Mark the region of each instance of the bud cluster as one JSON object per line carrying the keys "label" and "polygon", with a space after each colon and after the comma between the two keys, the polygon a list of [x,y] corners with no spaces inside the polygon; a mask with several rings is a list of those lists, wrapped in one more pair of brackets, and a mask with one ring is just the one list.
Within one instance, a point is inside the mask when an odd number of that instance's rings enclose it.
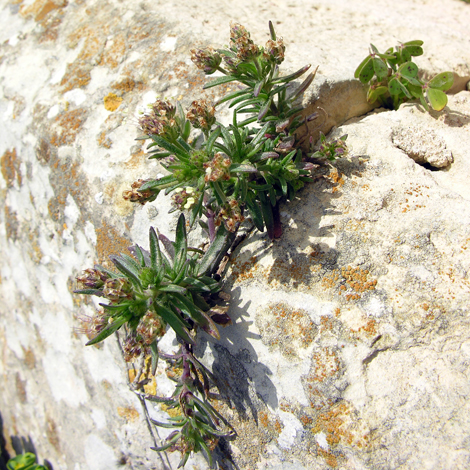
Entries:
{"label": "bud cluster", "polygon": [[343,157],[347,156],[348,152],[346,141],[347,135],[343,136],[338,139],[335,139],[328,142],[327,143],[326,138],[322,133],[320,137],[321,144],[317,152],[313,153],[313,157],[318,158],[325,158],[329,160],[335,160],[336,158]]}
{"label": "bud cluster", "polygon": [[218,227],[221,223],[224,223],[226,229],[231,232],[235,232],[239,226],[245,219],[241,212],[241,209],[238,202],[234,199],[230,199],[219,212],[215,221],[215,223]]}
{"label": "bud cluster", "polygon": [[259,47],[250,38],[250,34],[245,27],[237,23],[232,23],[231,26],[230,33],[231,49],[237,52],[237,58],[241,61],[246,61],[251,60],[255,58],[259,55],[260,51]]}
{"label": "bud cluster", "polygon": [[76,279],[79,285],[84,289],[89,288],[96,289],[100,289],[104,284],[108,278],[108,275],[97,269],[89,268],[83,271],[82,275],[76,277]]}
{"label": "bud cluster", "polygon": [[134,182],[133,182],[131,186],[131,190],[127,190],[123,191],[122,195],[125,200],[129,200],[131,202],[138,202],[143,205],[147,202],[151,202],[157,197],[158,193],[150,189],[142,191],[140,189],[144,183],[146,183],[151,180],[144,180],[140,179]]}
{"label": "bud cluster", "polygon": [[181,211],[191,209],[196,204],[199,199],[200,195],[193,187],[188,187],[184,188],[179,188],[175,189],[172,195],[172,203],[175,207]]}
{"label": "bud cluster", "polygon": [[267,41],[263,54],[264,58],[269,61],[271,61],[277,65],[281,64],[284,60],[284,56],[286,47],[285,46],[282,38],[279,38],[275,41],[271,40],[271,39]]}
{"label": "bud cluster", "polygon": [[122,344],[125,362],[130,362],[138,358],[143,354],[146,356],[151,353],[150,348],[144,342],[141,337],[134,332],[130,332],[126,337]]}
{"label": "bud cluster", "polygon": [[228,156],[223,153],[218,152],[210,162],[204,163],[204,167],[206,171],[205,178],[205,182],[214,182],[222,180],[226,180],[230,179],[230,174],[229,169],[232,162]]}
{"label": "bud cluster", "polygon": [[139,120],[139,125],[143,133],[148,136],[155,135],[164,136],[171,135],[177,126],[175,118],[176,109],[170,102],[158,100],[151,106],[151,112],[143,115]]}
{"label": "bud cluster", "polygon": [[136,329],[137,334],[141,337],[144,344],[149,345],[158,337],[164,336],[165,332],[166,326],[163,320],[155,312],[147,311],[145,315],[141,318],[138,325]]}
{"label": "bud cluster", "polygon": [[113,278],[107,279],[104,285],[103,291],[103,295],[108,299],[113,302],[117,302],[123,299],[131,299],[133,296],[133,289],[131,283],[125,278],[119,277],[121,278]]}
{"label": "bud cluster", "polygon": [[187,119],[190,121],[194,128],[200,128],[204,132],[209,132],[211,128],[216,121],[215,116],[215,107],[207,104],[207,102],[204,98],[200,100],[196,100],[192,102],[191,106],[186,115]]}
{"label": "bud cluster", "polygon": [[203,49],[191,49],[191,58],[192,62],[196,65],[198,69],[202,70],[209,75],[213,73],[218,70],[220,64],[222,59],[221,55],[215,50],[211,47]]}
{"label": "bud cluster", "polygon": [[99,334],[109,322],[109,317],[103,309],[99,309],[93,316],[85,315],[76,315],[82,326],[74,329],[77,333],[85,334],[90,340]]}

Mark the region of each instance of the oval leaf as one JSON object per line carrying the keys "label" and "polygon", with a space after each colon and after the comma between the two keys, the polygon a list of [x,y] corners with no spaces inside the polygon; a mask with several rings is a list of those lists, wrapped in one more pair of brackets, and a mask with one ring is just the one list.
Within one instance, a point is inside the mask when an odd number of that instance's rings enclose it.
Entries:
{"label": "oval leaf", "polygon": [[380,81],[386,77],[388,73],[388,69],[386,65],[383,61],[382,59],[376,57],[376,58],[372,59],[372,60],[374,71],[379,81]]}
{"label": "oval leaf", "polygon": [[357,76],[361,82],[362,83],[364,84],[369,82],[373,76],[374,74],[374,66],[371,57],[368,57],[366,61],[364,61],[361,69],[359,71],[359,68],[356,70]]}
{"label": "oval leaf", "polygon": [[408,78],[414,78],[416,77],[418,73],[418,69],[417,65],[412,62],[407,62],[399,67],[399,72],[403,77]]}
{"label": "oval leaf", "polygon": [[426,95],[433,109],[437,111],[441,111],[447,104],[447,100],[448,100],[447,96],[443,91],[433,88],[428,88],[426,92]]}
{"label": "oval leaf", "polygon": [[441,72],[428,82],[429,87],[443,91],[449,90],[452,86],[454,81],[454,77],[452,72]]}

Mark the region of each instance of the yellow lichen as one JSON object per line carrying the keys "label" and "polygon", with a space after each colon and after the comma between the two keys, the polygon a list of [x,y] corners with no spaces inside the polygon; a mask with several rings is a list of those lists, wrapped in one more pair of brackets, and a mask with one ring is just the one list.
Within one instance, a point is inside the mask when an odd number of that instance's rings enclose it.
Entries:
{"label": "yellow lichen", "polygon": [[114,93],[109,93],[108,95],[104,97],[104,105],[106,110],[113,112],[119,107],[123,100],[123,98],[119,97]]}

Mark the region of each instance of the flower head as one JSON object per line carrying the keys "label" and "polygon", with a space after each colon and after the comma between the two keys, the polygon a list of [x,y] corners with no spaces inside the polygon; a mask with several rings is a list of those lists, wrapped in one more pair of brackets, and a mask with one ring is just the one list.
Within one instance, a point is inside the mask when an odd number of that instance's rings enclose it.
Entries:
{"label": "flower head", "polygon": [[133,297],[133,291],[131,283],[125,278],[109,278],[105,283],[103,291],[104,296],[111,301],[118,302],[124,299],[129,299]]}
{"label": "flower head", "polygon": [[138,202],[143,205],[147,202],[153,201],[158,196],[158,192],[150,189],[141,191],[140,188],[146,183],[151,180],[144,180],[140,179],[134,182],[133,182],[131,186],[131,190],[127,190],[123,191],[122,195],[125,200],[129,200],[131,202]]}
{"label": "flower head", "polygon": [[200,193],[196,191],[193,187],[187,187],[185,188],[177,188],[174,192],[172,196],[172,202],[174,206],[180,210],[188,210],[195,206],[200,197]]}
{"label": "flower head", "polygon": [[230,33],[231,49],[237,53],[237,58],[241,61],[247,61],[251,60],[259,55],[260,51],[259,47],[256,45],[250,37],[250,33],[246,29],[245,27],[237,23],[232,23],[231,26]]}
{"label": "flower head", "polygon": [[107,274],[97,269],[90,268],[83,271],[82,275],[76,277],[77,282],[81,285],[82,288],[100,289],[108,278]]}
{"label": "flower head", "polygon": [[211,181],[213,182],[221,180],[226,180],[230,179],[230,174],[229,169],[232,162],[228,156],[221,152],[218,152],[210,162],[204,163],[204,167],[206,170],[205,181],[207,182]]}
{"label": "flower head", "polygon": [[168,137],[173,135],[177,126],[177,122],[175,118],[176,110],[172,104],[166,101],[158,100],[151,106],[151,110],[149,113],[145,114],[139,118],[139,125],[143,133],[148,136],[157,135],[164,137]]}
{"label": "flower head", "polygon": [[215,116],[215,109],[213,105],[208,105],[205,99],[197,100],[192,102],[191,106],[186,115],[187,118],[195,128],[199,128],[203,130],[203,132],[208,132],[216,121]]}
{"label": "flower head", "polygon": [[191,49],[191,59],[196,66],[201,70],[202,70],[209,75],[217,71],[222,59],[221,55],[215,50],[211,47],[203,49]]}
{"label": "flower head", "polygon": [[229,199],[226,204],[222,207],[217,216],[215,223],[218,227],[222,223],[224,223],[225,227],[228,231],[235,232],[239,226],[245,219],[241,212],[241,209],[237,200],[233,199]]}
{"label": "flower head", "polygon": [[279,65],[284,61],[285,46],[282,38],[279,38],[275,41],[271,40],[271,39],[267,41],[264,51],[263,55],[265,59]]}
{"label": "flower head", "polygon": [[137,326],[136,331],[141,338],[142,338],[142,342],[146,345],[150,345],[156,338],[164,335],[166,326],[164,321],[155,313],[148,310],[145,315],[142,317]]}

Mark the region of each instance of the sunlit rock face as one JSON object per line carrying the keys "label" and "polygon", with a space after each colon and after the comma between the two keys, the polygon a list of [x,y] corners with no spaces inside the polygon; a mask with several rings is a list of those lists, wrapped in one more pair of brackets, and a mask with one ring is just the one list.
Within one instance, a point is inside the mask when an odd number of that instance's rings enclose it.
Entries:
{"label": "sunlit rock face", "polygon": [[[135,179],[154,177],[164,171],[155,160],[147,160],[137,127],[138,115],[157,98],[177,99],[184,107],[201,96],[212,100],[237,87],[233,84],[202,91],[206,78],[190,61],[190,48],[227,44],[230,20],[244,24],[261,45],[268,39],[268,19],[287,44],[285,70],[291,72],[308,63],[319,67],[313,88],[303,99],[310,112],[323,107],[322,122],[311,123],[309,130],[316,137],[320,129],[337,137],[348,134],[349,158],[318,169],[314,182],[299,193],[299,199],[281,206],[282,238],[274,243],[258,232],[239,246],[228,267],[223,291],[231,294],[229,313],[234,324],[223,329],[219,343],[201,332],[197,354],[215,375],[222,399],[213,403],[232,424],[239,437],[221,442],[214,455],[221,468],[258,469],[459,469],[470,468],[469,407],[470,193],[470,92],[464,90],[470,78],[470,6],[462,1],[330,1],[256,4],[243,0],[232,6],[218,2],[116,2],[3,1],[0,19],[0,203],[0,373],[0,410],[7,455],[13,456],[22,445],[58,470],[176,468],[180,456],[155,454],[143,406],[128,386],[136,375],[123,360],[117,341],[111,338],[101,347],[84,347],[83,325],[98,303],[73,294],[77,274],[97,262],[109,266],[108,255],[123,252],[134,242],[147,247],[148,227],[153,225],[172,238],[177,215],[168,213],[172,202],[162,194],[153,203],[137,207],[120,197]],[[415,60],[428,76],[450,69],[455,75],[455,86],[444,111],[428,114],[415,104],[405,104],[397,111],[375,109],[366,102],[363,87],[352,78],[371,41],[381,50],[410,39],[423,39],[425,54]],[[146,391],[167,394],[172,390],[162,362]],[[201,455],[191,458],[186,467],[209,468]],[[146,412],[157,419],[167,414],[158,406],[149,406]],[[177,347],[173,336],[167,335],[162,346],[168,350]],[[230,120],[229,109],[221,107],[221,120]],[[197,243],[203,235],[196,231],[190,235]]]}

